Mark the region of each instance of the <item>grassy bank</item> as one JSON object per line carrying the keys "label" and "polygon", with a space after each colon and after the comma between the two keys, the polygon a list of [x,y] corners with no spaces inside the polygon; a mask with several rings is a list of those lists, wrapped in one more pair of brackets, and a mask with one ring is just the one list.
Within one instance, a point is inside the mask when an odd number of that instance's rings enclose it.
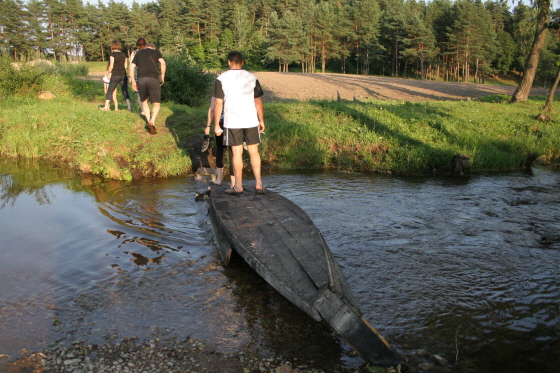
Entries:
{"label": "grassy bank", "polygon": [[[538,98],[516,105],[507,104],[508,97],[488,97],[482,102],[434,102],[418,103],[396,102],[338,102],[318,101],[302,103],[270,103],[265,106],[267,128],[261,148],[264,167],[320,169],[334,169],[346,171],[378,172],[408,175],[451,173],[454,154],[461,153],[471,157],[472,172],[513,170],[522,168],[535,158],[544,162],[556,161],[560,155],[560,126],[553,121],[543,122],[535,120],[545,98]],[[102,84],[73,78],[63,79],[50,77],[49,87],[58,98],[43,102],[32,95],[8,98],[0,102],[0,152],[3,156],[61,160],[84,172],[102,175],[109,178],[126,180],[138,177],[166,177],[186,174],[193,171],[192,157],[204,127],[207,108],[195,108],[169,103],[163,104],[157,123],[159,131],[158,136],[150,136],[145,129],[145,120],[140,115],[123,110],[116,112],[102,112],[97,108],[103,101]]]}
{"label": "grassy bank", "polygon": [[488,97],[485,102],[433,102],[419,103],[397,102],[317,102],[268,105],[267,110],[269,128],[263,154],[268,163],[283,167],[323,168],[394,173],[408,175],[415,174],[450,173],[454,155],[460,153],[471,156],[472,172],[513,170],[521,168],[534,157],[544,162],[554,161],[560,154],[560,126],[553,122],[540,122],[534,119],[543,103],[543,99],[537,99],[521,104],[512,105],[505,103],[510,97]]}

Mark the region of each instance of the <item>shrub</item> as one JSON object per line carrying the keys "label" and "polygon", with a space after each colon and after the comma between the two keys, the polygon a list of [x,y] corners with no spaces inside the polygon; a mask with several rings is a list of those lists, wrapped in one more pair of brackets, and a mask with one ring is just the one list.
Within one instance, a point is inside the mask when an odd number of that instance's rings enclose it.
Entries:
{"label": "shrub", "polygon": [[22,96],[41,91],[45,73],[35,67],[23,62],[15,63],[7,56],[0,56],[0,98],[6,98],[10,96]]}
{"label": "shrub", "polygon": [[12,96],[24,96],[36,93],[45,90],[60,92],[68,90],[67,86],[71,86],[76,83],[77,77],[87,76],[88,72],[88,66],[84,63],[73,64],[71,63],[53,63],[43,59],[28,61],[13,62],[11,58],[3,55],[0,59],[0,98],[6,98]]}
{"label": "shrub", "polygon": [[180,104],[185,104],[192,107],[199,107],[204,105],[208,105],[212,85],[216,77],[215,73],[206,72],[187,55],[166,55],[165,58],[167,69],[165,79],[165,83],[162,87],[162,101],[171,101]]}
{"label": "shrub", "polygon": [[83,77],[87,76],[89,71],[88,66],[84,63],[56,63],[56,73],[66,78]]}

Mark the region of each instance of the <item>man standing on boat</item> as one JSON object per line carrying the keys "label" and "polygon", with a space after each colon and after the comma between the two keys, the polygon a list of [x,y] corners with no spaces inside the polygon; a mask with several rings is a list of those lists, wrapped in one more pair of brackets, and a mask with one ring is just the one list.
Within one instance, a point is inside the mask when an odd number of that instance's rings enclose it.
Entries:
{"label": "man standing on boat", "polygon": [[[261,159],[257,148],[261,141],[260,134],[265,132],[264,110],[262,99],[264,93],[256,76],[243,69],[244,62],[242,54],[236,51],[228,53],[228,62],[229,70],[219,76],[215,83],[213,94],[215,98],[214,113],[214,131],[218,137],[223,131],[224,145],[231,147],[235,185],[225,191],[231,194],[238,194],[243,193],[242,175],[243,163],[242,157],[243,151],[243,142],[245,142],[249,153],[251,165],[255,179],[256,194],[265,194],[261,178]],[[222,108],[224,113],[224,131],[219,125]]]}

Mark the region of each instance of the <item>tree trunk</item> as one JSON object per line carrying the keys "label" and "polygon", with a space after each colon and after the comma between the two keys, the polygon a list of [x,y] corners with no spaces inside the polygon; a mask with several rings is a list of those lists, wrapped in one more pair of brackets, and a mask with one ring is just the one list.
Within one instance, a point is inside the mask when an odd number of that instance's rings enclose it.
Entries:
{"label": "tree trunk", "polygon": [[553,102],[556,89],[560,81],[560,66],[557,71],[556,77],[554,82],[547,96],[547,100],[543,108],[543,111],[550,111],[552,108],[552,104]]}
{"label": "tree trunk", "polygon": [[475,69],[474,78],[474,82],[476,83],[480,83],[479,74],[479,58],[476,58]]}
{"label": "tree trunk", "polygon": [[529,55],[527,59],[525,72],[519,85],[512,96],[510,103],[516,103],[526,101],[528,100],[529,94],[533,84],[539,62],[540,54],[546,40],[547,30],[546,24],[548,20],[549,7],[546,9],[540,9],[537,15],[537,26],[534,38]]}
{"label": "tree trunk", "polygon": [[321,61],[322,73],[325,73],[326,67],[326,47],[325,43],[323,43],[321,53]]}

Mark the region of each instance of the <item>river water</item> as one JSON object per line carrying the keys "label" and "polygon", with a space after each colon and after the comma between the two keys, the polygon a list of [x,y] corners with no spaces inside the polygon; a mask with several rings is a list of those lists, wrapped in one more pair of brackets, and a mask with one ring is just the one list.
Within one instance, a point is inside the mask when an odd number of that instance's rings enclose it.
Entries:
{"label": "river water", "polygon": [[[308,362],[326,370],[359,366],[363,362],[324,325],[317,323],[285,300],[239,259],[224,269],[217,254],[205,202],[195,202],[195,191],[203,191],[206,185],[192,178],[152,179],[126,183],[81,176],[71,170],[54,166],[10,163],[0,163],[0,352],[15,357],[27,351],[38,351],[58,342],[84,341],[100,344],[126,337],[196,338],[215,345],[220,352],[235,352],[247,347]],[[404,178],[387,175],[287,172],[264,175],[264,185],[300,205],[319,227],[357,297],[365,318],[401,353],[409,356],[422,349],[447,358],[456,372],[558,372],[560,361],[560,172],[547,168],[534,168],[529,172],[479,175],[462,179],[440,178]]]}

